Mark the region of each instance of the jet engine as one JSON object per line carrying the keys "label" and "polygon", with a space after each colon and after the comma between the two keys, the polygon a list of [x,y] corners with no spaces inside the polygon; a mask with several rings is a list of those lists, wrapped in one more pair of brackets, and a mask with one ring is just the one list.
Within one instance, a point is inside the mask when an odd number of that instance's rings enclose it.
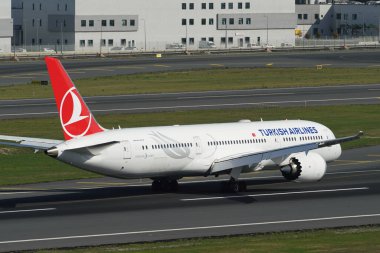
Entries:
{"label": "jet engine", "polygon": [[315,182],[321,180],[325,174],[327,165],[325,160],[317,153],[309,152],[308,154],[302,153],[296,154],[290,158],[288,165],[281,168],[281,172],[285,179],[292,181],[301,182]]}

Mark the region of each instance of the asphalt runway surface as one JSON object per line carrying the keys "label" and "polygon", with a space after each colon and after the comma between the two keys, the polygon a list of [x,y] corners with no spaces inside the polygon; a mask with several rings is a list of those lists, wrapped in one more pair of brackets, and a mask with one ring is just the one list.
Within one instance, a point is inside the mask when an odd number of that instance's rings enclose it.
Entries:
{"label": "asphalt runway surface", "polygon": [[175,193],[152,193],[149,180],[120,180],[108,178],[91,179],[5,187],[0,187],[0,251],[46,248],[68,247],[175,239],[182,238],[244,234],[267,232],[376,224],[380,224],[380,146],[345,151],[339,160],[329,165],[328,172],[322,181],[315,183],[301,183],[285,182],[278,170],[241,175],[248,182],[248,191],[240,194],[220,193],[220,182],[225,178],[188,178],[180,181],[179,191]]}
{"label": "asphalt runway surface", "polygon": [[[153,72],[173,71],[210,68],[223,67],[264,67],[268,66],[279,67],[316,67],[316,65],[321,65],[325,67],[380,67],[380,49],[373,49],[371,50],[347,50],[337,51],[305,52],[243,53],[238,54],[234,53],[219,55],[196,55],[192,56],[178,55],[172,56],[163,54],[162,58],[147,57],[101,58],[63,60],[63,64],[67,69],[72,79],[140,73]],[[0,62],[0,86],[25,83],[29,83],[33,80],[48,80],[46,68],[44,61],[39,60],[27,62]]]}
{"label": "asphalt runway surface", "polygon": [[[380,84],[374,84],[372,85],[361,85],[339,86],[295,88],[242,90],[226,91],[194,92],[177,93],[111,96],[95,97],[89,97],[85,98],[88,105],[94,114],[127,113],[137,113],[182,110],[213,109],[253,107],[259,108],[270,107],[299,106],[335,105],[350,104],[380,104]],[[44,117],[57,115],[57,111],[54,99],[26,99],[24,100],[9,100],[0,101],[0,119],[36,117]]]}

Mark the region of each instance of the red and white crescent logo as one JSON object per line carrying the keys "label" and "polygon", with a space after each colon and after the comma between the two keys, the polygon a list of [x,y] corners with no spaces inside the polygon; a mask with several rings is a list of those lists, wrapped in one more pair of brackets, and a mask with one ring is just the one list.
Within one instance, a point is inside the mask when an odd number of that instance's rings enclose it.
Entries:
{"label": "red and white crescent logo", "polygon": [[80,97],[75,87],[73,87],[67,91],[63,97],[61,102],[60,111],[60,118],[62,127],[65,133],[69,136],[73,138],[84,136],[88,131],[91,125],[92,116],[88,110],[82,110],[86,107],[84,103],[79,97]]}

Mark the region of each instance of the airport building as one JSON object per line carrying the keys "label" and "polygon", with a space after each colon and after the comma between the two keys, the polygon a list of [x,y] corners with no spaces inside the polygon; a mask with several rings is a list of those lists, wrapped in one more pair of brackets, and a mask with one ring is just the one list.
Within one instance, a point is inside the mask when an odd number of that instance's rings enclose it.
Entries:
{"label": "airport building", "polygon": [[345,36],[349,37],[368,36],[378,37],[380,32],[379,30],[380,22],[380,4],[340,4],[323,1],[316,1],[316,3],[308,4],[308,3],[296,5],[297,24],[296,33],[299,37],[319,38],[330,37],[340,37]]}
{"label": "airport building", "polygon": [[0,3],[0,52],[10,52],[11,48],[11,40],[13,33],[13,21],[11,15],[11,0],[1,0]]}
{"label": "airport building", "polygon": [[57,49],[83,51],[92,51],[99,52],[121,47],[138,50],[163,50],[169,48],[184,47],[191,49],[212,47],[223,48],[233,48],[246,47],[250,44],[262,45],[267,44],[278,46],[284,43],[294,44],[294,30],[296,26],[295,7],[295,0],[231,0],[227,1],[201,0],[138,0],[48,0],[13,0],[14,17],[17,21],[17,26],[15,42],[20,45],[35,47],[49,47]]}

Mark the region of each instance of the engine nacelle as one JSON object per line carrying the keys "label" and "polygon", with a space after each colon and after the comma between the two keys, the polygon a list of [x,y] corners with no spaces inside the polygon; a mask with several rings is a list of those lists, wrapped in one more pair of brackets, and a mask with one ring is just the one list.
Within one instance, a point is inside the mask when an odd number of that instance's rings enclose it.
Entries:
{"label": "engine nacelle", "polygon": [[314,182],[318,181],[322,179],[326,172],[327,167],[326,162],[318,153],[308,152],[308,154],[302,153],[297,154],[291,157],[288,165],[281,168],[281,172],[285,179],[292,181],[301,182]]}

